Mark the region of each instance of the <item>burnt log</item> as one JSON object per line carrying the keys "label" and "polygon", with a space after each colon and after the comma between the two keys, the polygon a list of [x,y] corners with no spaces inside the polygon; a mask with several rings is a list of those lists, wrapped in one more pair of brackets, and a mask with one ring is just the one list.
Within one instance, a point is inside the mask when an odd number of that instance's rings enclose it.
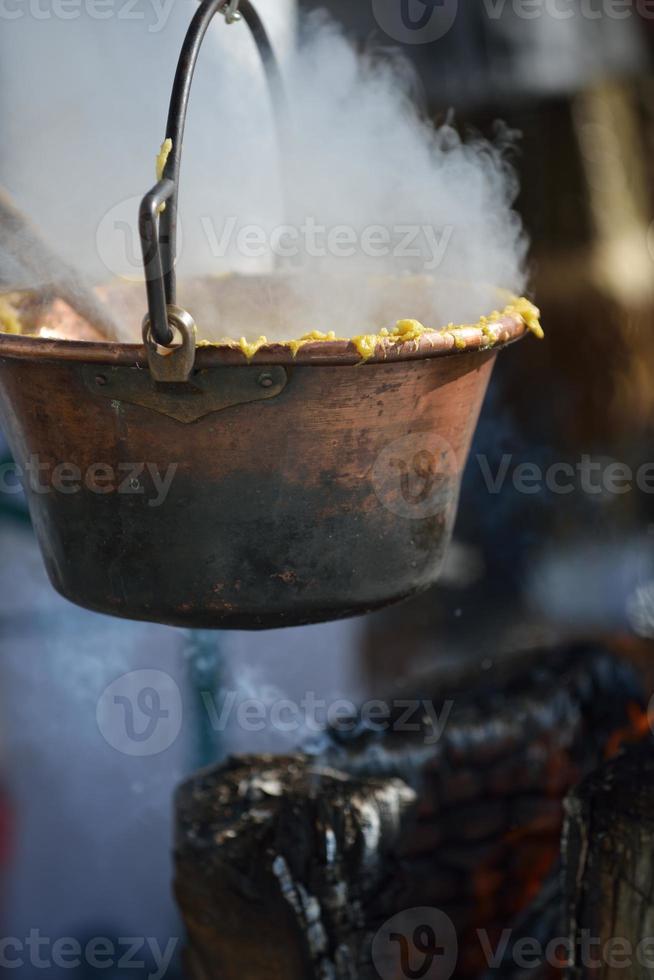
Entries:
{"label": "burnt log", "polygon": [[302,758],[246,757],[194,777],[182,786],[177,795],[176,895],[186,921],[190,942],[186,962],[191,980],[356,980],[377,974],[365,972],[373,926],[369,907],[392,881],[395,850],[406,811],[415,800],[415,794],[399,780],[356,780]]}
{"label": "burnt log", "polygon": [[[478,940],[480,929],[496,949],[506,928],[526,917],[559,862],[564,799],[568,792],[602,763],[608,750],[630,736],[634,719],[645,717],[645,700],[639,678],[631,667],[601,646],[581,645],[543,652],[528,664],[506,665],[474,684],[465,675],[435,700],[417,692],[414,703],[429,703],[434,709],[410,719],[414,731],[399,722],[407,709],[400,705],[383,731],[374,731],[363,716],[350,731],[335,731],[326,757],[331,765],[349,773],[401,778],[416,791],[418,798],[416,825],[402,845],[402,873],[396,897],[398,908],[437,904],[453,921],[460,939],[459,977],[478,976],[487,970],[486,955]],[[433,742],[434,716],[446,720],[439,738]]]}
{"label": "burnt log", "polygon": [[563,845],[569,965],[567,976],[571,980],[615,980],[626,977],[630,980],[650,980],[654,972],[654,739],[649,738],[641,744],[630,748],[589,776],[568,798],[565,805],[567,814]]}
{"label": "burnt log", "polygon": [[[583,647],[546,655],[535,665],[442,692],[437,699],[415,698],[422,707],[406,724],[406,706],[391,707],[383,731],[363,715],[329,734],[319,762],[306,755],[290,759],[248,758],[198,774],[180,789],[177,804],[177,896],[190,932],[189,960],[192,980],[278,980],[378,979],[371,962],[371,939],[384,922],[405,910],[426,907],[440,909],[454,927],[459,949],[456,977],[516,976],[510,958],[492,975],[478,930],[495,950],[506,928],[539,921],[544,943],[559,933],[557,914],[562,913],[562,895],[557,875],[565,795],[602,762],[607,746],[628,735],[633,714],[643,711],[643,696],[634,672],[603,649]],[[541,906],[545,884],[549,888],[546,918]],[[435,739],[434,716],[445,722]]]}

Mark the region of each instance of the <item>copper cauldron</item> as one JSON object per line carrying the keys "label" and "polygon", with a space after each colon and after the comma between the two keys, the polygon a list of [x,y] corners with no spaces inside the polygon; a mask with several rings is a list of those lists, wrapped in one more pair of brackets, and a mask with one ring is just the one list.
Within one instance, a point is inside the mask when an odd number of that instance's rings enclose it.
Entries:
{"label": "copper cauldron", "polygon": [[481,328],[468,331],[465,349],[456,350],[452,334],[426,335],[421,341],[378,352],[363,365],[354,344],[339,342],[306,344],[294,358],[286,346],[265,346],[248,365],[240,351],[225,347],[199,347],[191,381],[171,386],[153,384],[144,347],[0,335],[0,402],[5,430],[18,466],[23,470],[32,519],[52,582],[61,593],[80,605],[121,616],[195,627],[268,628],[321,621],[366,612],[419,592],[436,581],[451,534],[461,477],[497,349],[525,334],[523,319],[509,315],[495,325],[498,341],[492,351]]}
{"label": "copper cauldron", "polygon": [[[174,147],[161,180],[143,202],[141,222],[149,306],[142,345],[0,334],[0,406],[9,443],[23,475],[34,526],[53,585],[70,600],[102,613],[187,627],[259,629],[311,623],[363,613],[412,595],[435,583],[450,539],[464,466],[497,350],[525,335],[528,324],[517,309],[478,327],[428,333],[405,343],[381,339],[365,363],[355,343],[339,340],[308,342],[294,352],[287,345],[265,344],[248,360],[239,348],[225,344],[195,347],[194,326],[187,313],[175,305],[174,238],[178,168],[189,81],[207,23],[227,4],[213,0],[199,6],[180,61],[168,129]],[[249,3],[242,1],[241,10],[262,45],[261,26]],[[169,348],[175,327],[182,343]]]}

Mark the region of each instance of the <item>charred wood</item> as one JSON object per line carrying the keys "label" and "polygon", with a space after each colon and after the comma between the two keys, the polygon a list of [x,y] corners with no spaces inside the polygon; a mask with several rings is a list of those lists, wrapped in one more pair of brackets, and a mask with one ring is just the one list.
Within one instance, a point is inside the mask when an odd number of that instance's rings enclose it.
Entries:
{"label": "charred wood", "polygon": [[627,976],[632,980],[649,980],[654,973],[654,739],[649,738],[638,746],[631,747],[587,778],[569,797],[566,803],[567,817],[564,838],[565,887],[570,959],[569,980],[616,980]]}
{"label": "charred wood", "polygon": [[193,778],[180,789],[177,800],[176,894],[187,924],[190,940],[188,967],[192,980],[353,980],[375,976],[367,965],[373,905],[392,881],[394,858],[405,813],[415,800],[414,793],[399,780],[357,780],[320,766],[305,758],[244,757]]}
{"label": "charred wood", "polygon": [[[556,870],[559,859],[564,795],[603,760],[607,745],[628,734],[634,711],[643,712],[643,697],[635,674],[604,650],[583,647],[544,657],[538,666],[481,684],[444,691],[407,729],[392,710],[384,730],[373,730],[363,714],[345,730],[330,731],[319,762],[307,754],[283,759],[248,757],[197,775],[179,790],[177,813],[177,896],[189,929],[192,980],[366,980],[378,977],[371,962],[371,940],[385,921],[402,911],[426,906],[443,910],[458,935],[457,978],[495,976],[515,980],[521,975],[509,956],[491,973],[479,935],[481,929],[494,949],[509,926],[514,940],[538,927],[544,943],[557,934],[563,899]],[[446,719],[435,740],[433,718]]]}

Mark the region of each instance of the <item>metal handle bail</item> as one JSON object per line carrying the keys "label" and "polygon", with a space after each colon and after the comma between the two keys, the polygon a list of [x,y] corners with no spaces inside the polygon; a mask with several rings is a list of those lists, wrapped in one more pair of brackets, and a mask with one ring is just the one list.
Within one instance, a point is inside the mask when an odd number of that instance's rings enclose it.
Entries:
{"label": "metal handle bail", "polygon": [[143,341],[147,351],[149,365],[153,380],[160,383],[179,383],[188,381],[194,369],[196,342],[196,325],[189,313],[180,307],[169,305],[166,310],[167,324],[173,335],[176,329],[181,337],[181,343],[177,346],[170,346],[162,351],[153,334],[150,314],[146,314],[142,326]]}
{"label": "metal handle bail", "polygon": [[[177,68],[171,97],[166,134],[173,144],[161,179],[142,199],[139,214],[139,228],[144,265],[149,315],[144,322],[144,333],[151,340],[151,346],[146,342],[150,366],[154,373],[159,369],[152,366],[166,359],[156,349],[171,346],[174,341],[174,327],[181,331],[183,339],[182,348],[187,358],[193,338],[193,358],[195,347],[195,325],[192,330],[183,318],[191,316],[176,305],[176,282],[175,269],[178,193],[182,145],[191,86],[201,46],[211,21],[218,12],[223,13],[228,24],[245,19],[253,36],[262,59],[271,93],[278,126],[282,129],[284,99],[281,75],[269,38],[251,0],[203,0],[193,18],[184,42]],[[181,355],[176,361],[181,372]]]}

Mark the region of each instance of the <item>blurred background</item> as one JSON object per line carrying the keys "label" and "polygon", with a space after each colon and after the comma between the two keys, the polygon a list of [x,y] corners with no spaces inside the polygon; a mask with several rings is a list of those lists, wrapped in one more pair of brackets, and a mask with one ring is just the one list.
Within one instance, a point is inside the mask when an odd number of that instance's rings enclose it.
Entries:
{"label": "blurred background", "polygon": [[[634,6],[620,18],[598,2],[593,18],[571,1],[572,18],[554,16],[545,4],[539,16],[525,19],[516,5],[445,3],[439,16],[451,18],[447,31],[433,40],[395,22],[382,0],[320,2],[259,0],[281,52],[291,42],[301,8],[327,7],[363,50],[385,51],[399,45],[415,68],[415,95],[431,118],[442,121],[454,109],[457,127],[491,136],[499,119],[521,134],[513,160],[522,184],[518,205],[531,239],[531,292],[542,311],[546,340],[522,345],[499,359],[467,471],[454,543],[440,587],[412,602],[363,620],[261,635],[196,633],[119,622],[76,609],[54,594],[45,577],[6,446],[1,440],[0,543],[0,910],[3,936],[93,937],[152,937],[162,946],[182,934],[171,892],[172,793],[184,775],[233,751],[282,751],[297,744],[303,733],[244,732],[234,720],[219,725],[207,710],[206,693],[298,701],[307,691],[356,703],[366,696],[388,697],[407,688],[436,691],[448,675],[465,667],[472,680],[504,659],[580,641],[600,642],[640,666],[647,664],[654,630],[654,476],[636,478],[652,459],[654,408],[654,24]],[[160,139],[173,67],[194,3],[182,0],[159,22],[152,4],[133,7],[143,16],[97,20],[82,9],[78,19],[37,18],[27,5],[0,30],[0,181],[52,238],[93,217],[77,212],[75,188],[67,183],[67,156],[75,158],[75,179],[93,183],[96,154],[112,154],[117,178],[111,194],[137,197],[151,184],[151,149]],[[183,723],[173,743],[150,756],[125,753],[98,714],[104,691],[126,674],[146,670],[167,674],[181,700]],[[200,101],[218,88],[238,127],[238,73],[231,73],[231,50],[217,32],[199,80]],[[513,479],[520,464],[534,464],[551,477],[526,493]],[[125,145],[126,117],[142,128],[142,147]],[[95,976],[88,964],[73,971],[51,964],[46,976]],[[585,459],[593,466],[593,486],[578,475]],[[79,91],[92,92],[94,109],[89,113]],[[210,156],[214,134],[198,133]],[[144,966],[115,974],[143,976]],[[495,493],[488,482],[504,472]],[[168,976],[178,971],[177,949]],[[34,149],[26,168],[24,146]]]}

